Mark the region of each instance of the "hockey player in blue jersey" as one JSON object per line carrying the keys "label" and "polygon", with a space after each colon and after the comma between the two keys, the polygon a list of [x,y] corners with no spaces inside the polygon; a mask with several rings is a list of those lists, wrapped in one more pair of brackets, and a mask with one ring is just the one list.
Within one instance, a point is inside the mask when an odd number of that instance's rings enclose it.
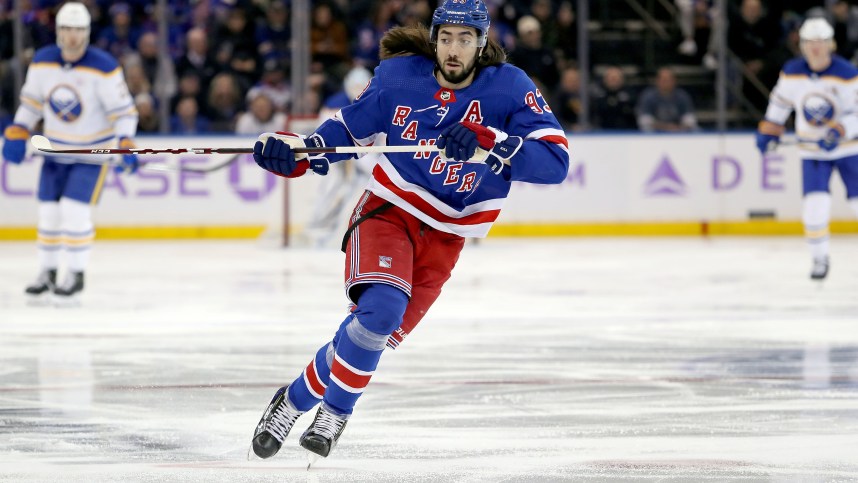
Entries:
{"label": "hockey player in blue jersey", "polygon": [[775,148],[779,141],[791,112],[795,111],[795,129],[800,141],[799,148],[802,161],[803,185],[803,223],[812,258],[811,279],[821,280],[827,276],[829,268],[829,226],[831,211],[830,179],[834,168],[838,171],[845,186],[849,205],[858,217],[858,111],[858,69],[843,58],[834,54],[834,31],[824,18],[810,18],[803,23],[799,31],[801,49],[803,57],[791,60],[784,65],[777,83],[772,92],[764,120],[760,122],[756,138],[758,148],[763,154]]}
{"label": "hockey player in blue jersey", "polygon": [[382,38],[382,60],[364,93],[307,137],[292,134],[264,133],[254,147],[256,163],[280,176],[297,177],[309,170],[324,174],[329,162],[339,162],[347,156],[295,156],[294,146],[439,145],[443,152],[390,153],[375,155],[372,177],[351,218],[344,241],[346,292],[354,307],[329,342],[324,343],[293,383],[278,389],[253,434],[252,449],[265,459],[276,454],[298,417],[321,402],[313,422],[300,438],[300,445],[311,452],[326,457],[338,439],[377,366],[384,349],[399,346],[438,297],[457,260],[466,237],[485,237],[499,213],[513,181],[550,184],[561,183],[568,173],[569,155],[566,136],[537,87],[521,70],[506,63],[501,47],[487,38],[490,22],[485,5],[477,0],[447,0],[434,11],[431,28],[394,28]]}
{"label": "hockey player in blue jersey", "polygon": [[[2,156],[7,163],[19,164],[24,160],[27,141],[33,129],[42,119],[44,133],[54,145],[63,148],[98,147],[132,147],[138,119],[136,108],[130,95],[121,69],[116,60],[104,51],[88,46],[91,17],[83,3],[69,2],[61,7],[56,16],[57,45],[41,48],[36,52],[20,94],[21,104],[15,115],[14,123],[5,129]],[[107,169],[107,164],[85,164],[72,156],[46,156],[41,168],[38,192],[39,207],[37,244],[41,269],[36,281],[26,288],[26,294],[38,297],[50,294],[66,300],[79,294],[84,289],[84,276],[94,235],[91,207],[97,202]],[[137,170],[136,155],[125,155],[120,169],[131,171]],[[65,251],[66,277],[58,284],[57,277],[61,251]]]}

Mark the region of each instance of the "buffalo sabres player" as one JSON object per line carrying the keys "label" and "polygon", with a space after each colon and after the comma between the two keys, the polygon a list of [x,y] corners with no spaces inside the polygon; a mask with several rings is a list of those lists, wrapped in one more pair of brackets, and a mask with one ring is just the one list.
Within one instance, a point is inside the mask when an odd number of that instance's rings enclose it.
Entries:
{"label": "buffalo sabres player", "polygon": [[[20,164],[25,156],[27,140],[39,121],[43,120],[44,135],[58,148],[103,147],[132,147],[138,119],[137,112],[125,82],[122,70],[115,59],[102,50],[89,46],[91,15],[82,3],[70,2],[62,6],[56,15],[57,45],[38,49],[30,66],[20,96],[21,103],[12,124],[5,129],[2,153],[5,162]],[[52,293],[63,300],[72,297],[84,289],[84,273],[94,235],[91,206],[97,202],[108,164],[86,164],[71,156],[46,156],[41,168],[38,192],[39,207],[37,243],[41,269],[36,281],[25,289],[27,294],[40,296]],[[132,173],[137,167],[136,156],[123,156],[121,168]],[[61,250],[65,252],[66,276],[61,283],[56,282]]]}
{"label": "buffalo sabres player", "polygon": [[256,162],[264,169],[286,177],[298,177],[309,169],[324,174],[328,163],[342,161],[346,155],[332,155],[327,158],[296,156],[292,148],[301,146],[438,145],[443,153],[424,151],[375,155],[373,172],[367,188],[353,212],[346,235],[345,288],[354,309],[293,382],[277,391],[259,423],[251,441],[254,452],[264,458],[275,455],[298,417],[321,402],[313,422],[300,438],[300,445],[312,453],[326,457],[336,443],[357,402],[372,377],[385,347],[396,348],[427,312],[451,274],[467,237],[484,237],[499,214],[513,181],[556,185],[566,179],[569,163],[568,140],[539,90],[523,71],[504,62],[505,56],[498,44],[487,39],[490,22],[485,4],[478,0],[447,0],[435,10],[429,31],[421,27],[391,29],[382,40],[382,60],[365,91],[350,105],[342,109],[307,138],[287,133],[263,133],[254,147]]}
{"label": "buffalo sabres player", "polygon": [[758,149],[764,153],[776,147],[784,130],[784,124],[794,109],[796,131],[799,138],[803,177],[803,222],[812,257],[811,279],[821,280],[826,277],[829,267],[829,225],[831,209],[830,180],[833,170],[837,169],[845,185],[849,205],[858,216],[858,143],[855,139],[858,134],[858,69],[844,59],[832,53],[835,49],[833,28],[822,18],[810,18],[805,21],[799,31],[802,58],[793,59],[785,64],[771,96],[764,120],[760,122],[756,138]]}

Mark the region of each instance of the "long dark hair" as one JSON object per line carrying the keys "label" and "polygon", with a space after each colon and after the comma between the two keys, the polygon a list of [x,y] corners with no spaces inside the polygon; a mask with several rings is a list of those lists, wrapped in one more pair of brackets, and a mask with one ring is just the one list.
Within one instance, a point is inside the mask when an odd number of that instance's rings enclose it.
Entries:
{"label": "long dark hair", "polygon": [[[389,30],[382,38],[380,44],[380,58],[383,60],[394,57],[413,55],[421,55],[435,61],[435,48],[429,40],[429,30],[421,25],[416,27],[396,27]],[[478,68],[501,64],[506,61],[506,53],[497,42],[490,38],[477,60],[476,67]]]}

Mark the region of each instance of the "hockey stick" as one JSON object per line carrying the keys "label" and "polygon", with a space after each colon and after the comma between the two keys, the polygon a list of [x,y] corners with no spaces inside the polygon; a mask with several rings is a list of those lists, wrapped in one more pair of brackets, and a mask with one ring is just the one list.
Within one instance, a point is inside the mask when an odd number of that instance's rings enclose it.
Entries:
{"label": "hockey stick", "polygon": [[[163,149],[143,148],[107,148],[85,149],[54,149],[49,139],[41,135],[33,135],[30,141],[37,150],[48,153],[63,154],[192,154],[253,154],[253,148],[167,148]],[[294,153],[301,154],[315,153],[320,154],[337,153],[344,154],[402,152],[406,153],[415,152],[436,152],[440,150],[436,145],[421,145],[371,146],[307,147],[292,148]]]}

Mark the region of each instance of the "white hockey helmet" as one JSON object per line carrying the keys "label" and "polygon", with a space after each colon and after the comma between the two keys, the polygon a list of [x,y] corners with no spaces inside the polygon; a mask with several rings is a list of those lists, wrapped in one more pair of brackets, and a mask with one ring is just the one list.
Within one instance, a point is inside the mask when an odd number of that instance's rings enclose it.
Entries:
{"label": "white hockey helmet", "polygon": [[360,66],[356,66],[349,71],[344,80],[344,88],[350,100],[354,100],[366,87],[372,77],[372,73],[367,69]]}
{"label": "white hockey helmet", "polygon": [[91,24],[91,17],[89,12],[84,4],[77,2],[68,2],[61,7],[57,13],[55,21],[56,27],[63,27],[84,28],[89,29]]}
{"label": "white hockey helmet", "polygon": [[834,37],[834,30],[830,24],[823,18],[815,17],[804,21],[799,31],[799,36],[801,40],[832,40]]}
{"label": "white hockey helmet", "polygon": [[79,2],[68,2],[63,5],[56,14],[55,23],[57,29],[56,42],[59,47],[65,51],[64,42],[64,38],[67,34],[61,32],[60,27],[75,28],[85,29],[83,44],[82,48],[85,49],[89,42],[91,23],[91,17],[89,12],[85,5]]}

